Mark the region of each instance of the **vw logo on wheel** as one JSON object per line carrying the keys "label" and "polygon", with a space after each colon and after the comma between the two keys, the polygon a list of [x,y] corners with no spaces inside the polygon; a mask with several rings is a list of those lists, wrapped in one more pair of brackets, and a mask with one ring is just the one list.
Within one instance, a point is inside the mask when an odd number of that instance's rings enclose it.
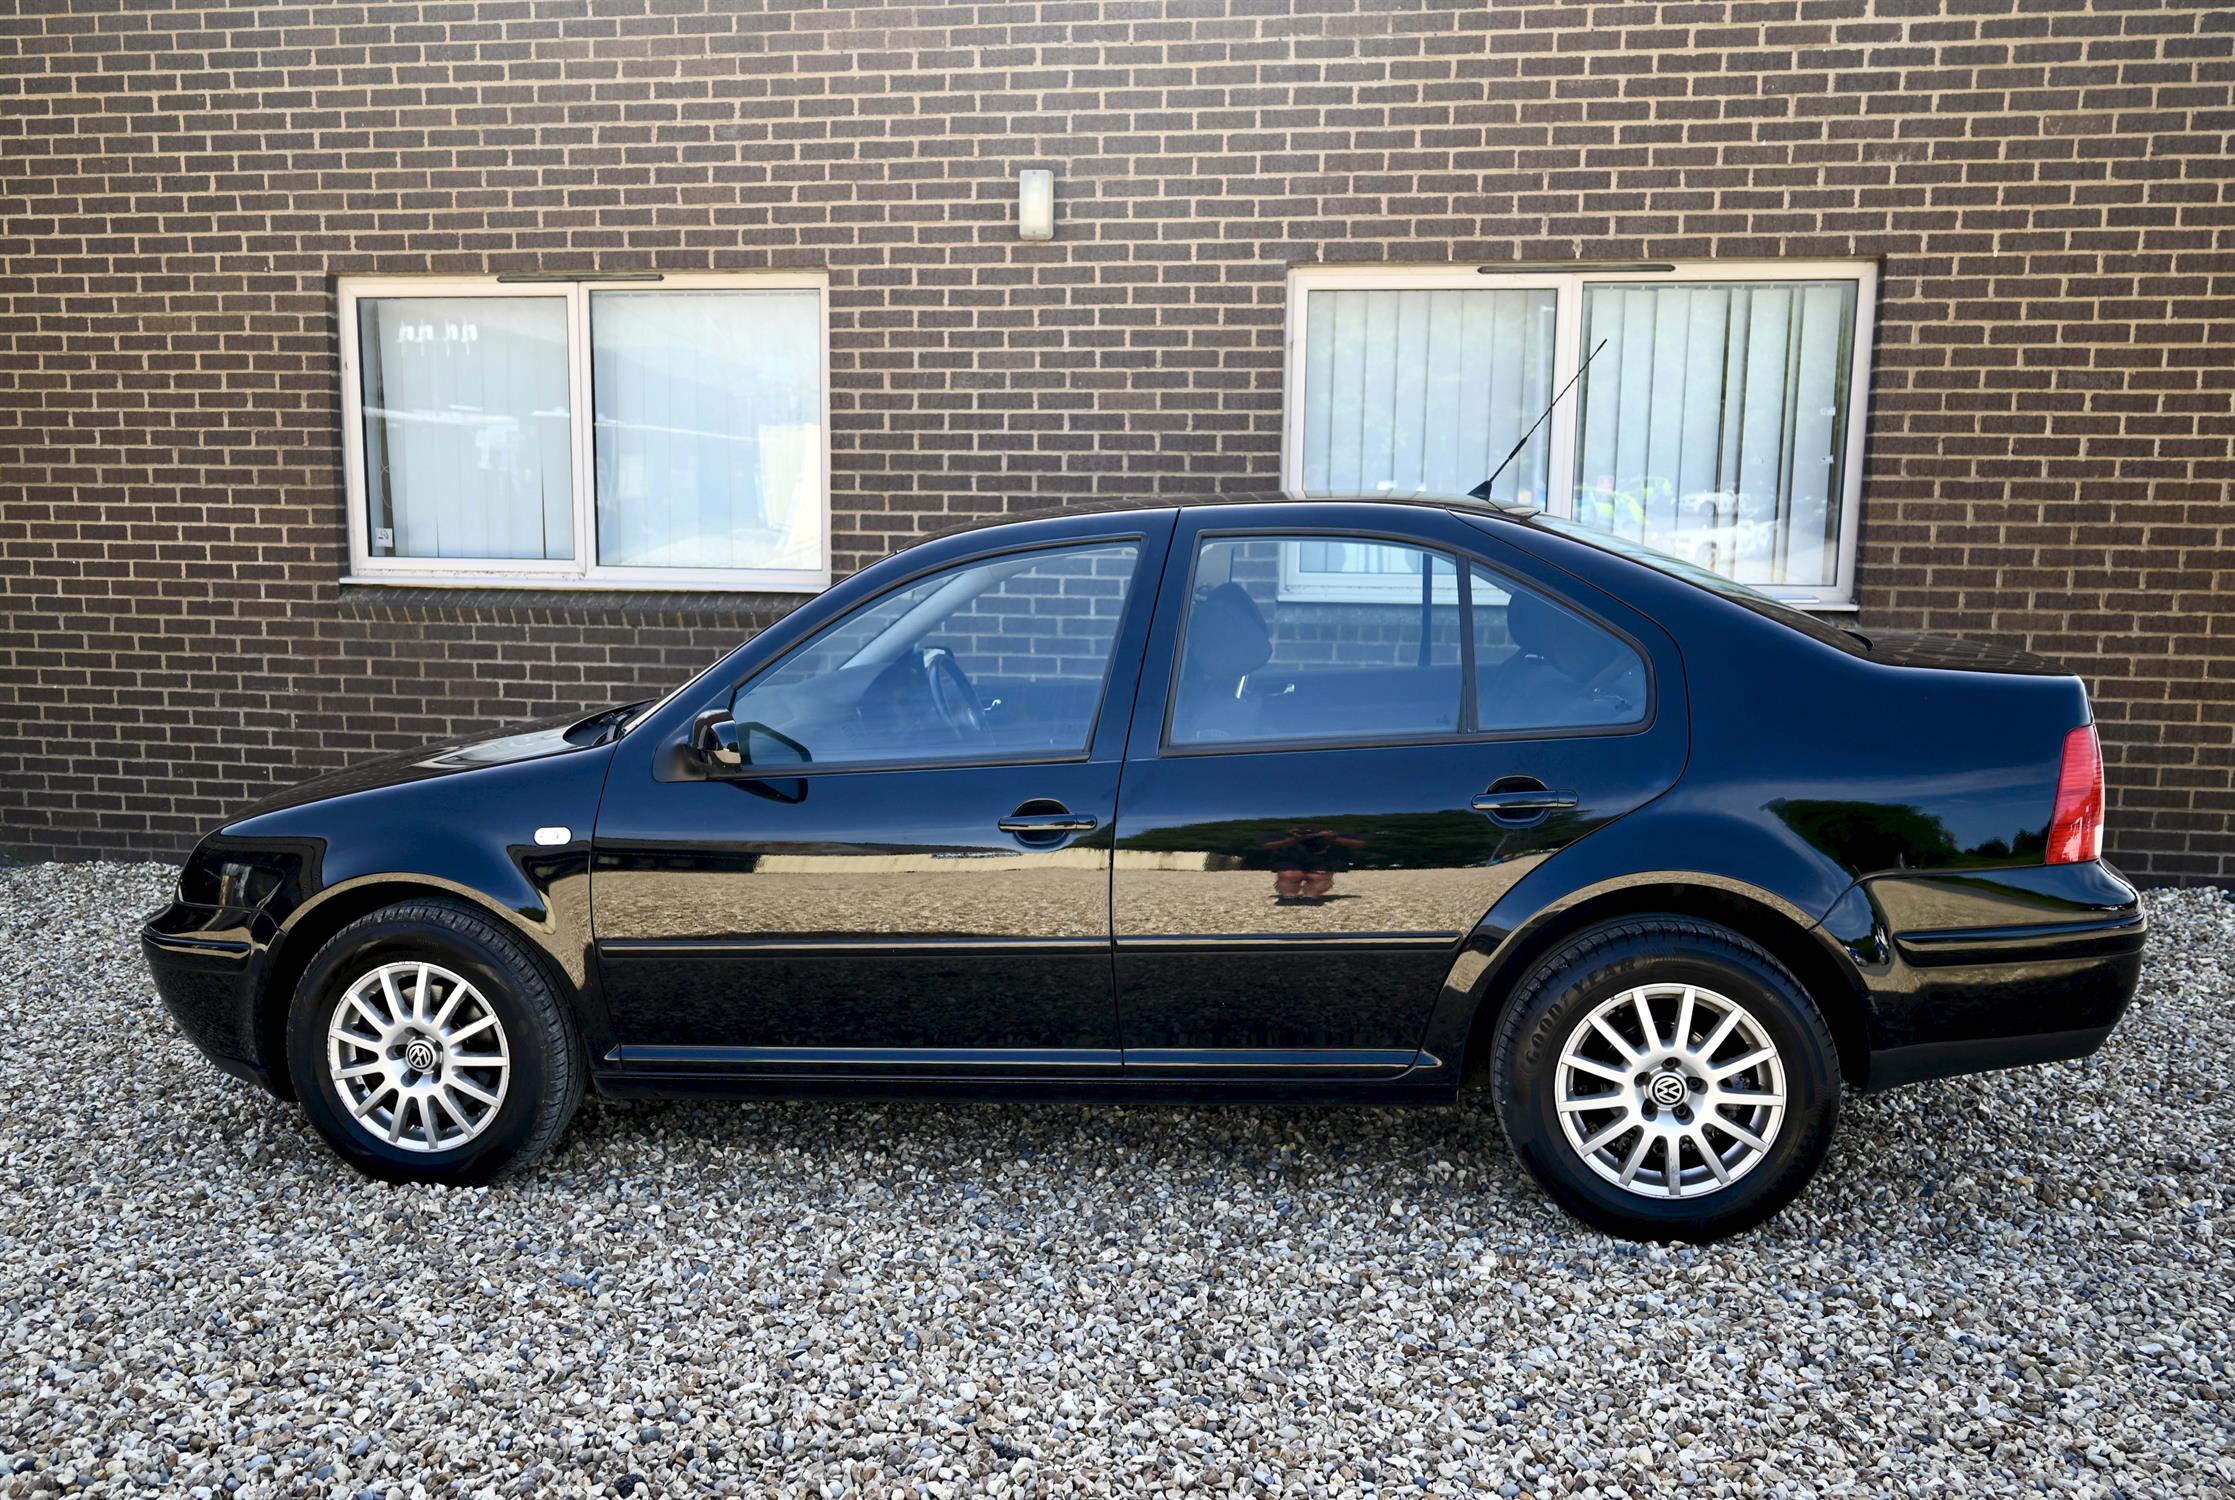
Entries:
{"label": "vw logo on wheel", "polygon": [[438,1054],[432,1043],[420,1038],[410,1043],[405,1050],[404,1060],[411,1069],[418,1072],[431,1072],[436,1065]]}
{"label": "vw logo on wheel", "polygon": [[1661,1073],[1654,1078],[1649,1087],[1649,1096],[1658,1107],[1673,1107],[1684,1102],[1689,1090],[1684,1079],[1673,1073]]}

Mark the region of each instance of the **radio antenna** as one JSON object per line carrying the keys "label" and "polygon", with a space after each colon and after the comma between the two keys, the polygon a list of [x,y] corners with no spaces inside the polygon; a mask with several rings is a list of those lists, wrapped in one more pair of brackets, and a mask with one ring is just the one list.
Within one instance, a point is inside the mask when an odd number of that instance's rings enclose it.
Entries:
{"label": "radio antenna", "polygon": [[1602,338],[1583,361],[1576,372],[1553,398],[1544,411],[1525,433],[1487,479],[1468,492],[1468,498],[1483,501],[1490,500],[1492,486],[1548,419],[1560,401],[1580,378],[1591,362],[1605,346],[1609,339]]}

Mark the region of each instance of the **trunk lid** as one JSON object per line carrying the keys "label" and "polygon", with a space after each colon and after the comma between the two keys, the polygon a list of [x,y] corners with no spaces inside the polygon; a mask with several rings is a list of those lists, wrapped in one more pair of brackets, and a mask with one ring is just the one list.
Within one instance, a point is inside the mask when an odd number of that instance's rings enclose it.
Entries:
{"label": "trunk lid", "polygon": [[2033,653],[1995,642],[1907,631],[1875,630],[1867,632],[1847,632],[1861,645],[1861,654],[1873,661],[1887,665],[1935,669],[2035,676],[2075,676],[2069,669]]}

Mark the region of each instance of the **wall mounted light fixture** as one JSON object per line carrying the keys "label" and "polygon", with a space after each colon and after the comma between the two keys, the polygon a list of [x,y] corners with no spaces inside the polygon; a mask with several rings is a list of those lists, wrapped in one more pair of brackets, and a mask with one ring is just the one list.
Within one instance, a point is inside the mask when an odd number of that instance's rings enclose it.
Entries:
{"label": "wall mounted light fixture", "polygon": [[1018,219],[1019,238],[1028,241],[1047,241],[1053,239],[1055,227],[1053,171],[1046,169],[1024,169],[1019,176]]}

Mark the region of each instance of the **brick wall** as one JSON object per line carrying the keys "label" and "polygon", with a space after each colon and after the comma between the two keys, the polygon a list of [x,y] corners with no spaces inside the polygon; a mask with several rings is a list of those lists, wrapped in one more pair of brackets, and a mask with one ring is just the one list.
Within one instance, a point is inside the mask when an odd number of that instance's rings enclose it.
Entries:
{"label": "brick wall", "polygon": [[[1866,0],[1741,4],[1332,3],[1328,0],[752,7],[715,0],[156,6],[0,3],[0,684],[0,842],[22,854],[169,853],[247,795],[381,748],[672,682],[784,607],[777,599],[467,596],[344,590],[332,276],[347,273],[827,267],[832,275],[835,561],[845,571],[918,533],[1037,494],[1160,493],[1278,472],[1284,271],[1310,261],[1865,255],[1883,259],[1861,560],[1864,622],[2002,637],[2069,659],[2091,678],[2114,766],[2114,854],[2150,879],[2235,879],[2235,588],[2229,587],[2235,444],[2235,205],[2229,197],[2235,11],[2220,3]],[[1024,245],[1012,233],[1015,171],[1057,169],[1060,237]]]}

